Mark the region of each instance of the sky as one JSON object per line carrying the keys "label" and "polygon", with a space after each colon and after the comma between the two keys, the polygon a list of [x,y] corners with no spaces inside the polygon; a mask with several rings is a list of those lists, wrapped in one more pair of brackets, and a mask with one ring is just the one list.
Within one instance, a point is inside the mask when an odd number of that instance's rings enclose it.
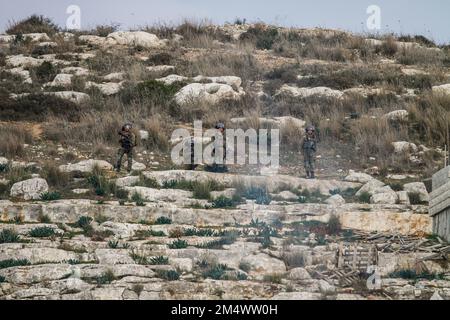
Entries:
{"label": "sky", "polygon": [[[347,0],[343,1],[327,0],[278,0],[274,1],[252,0],[162,0],[38,0],[0,0],[0,32],[4,32],[10,21],[16,21],[33,14],[41,14],[49,17],[59,25],[65,27],[70,14],[66,13],[68,6],[77,5],[81,10],[81,29],[88,29],[100,24],[120,24],[120,29],[124,30],[136,27],[160,23],[176,24],[185,19],[192,19],[198,21],[205,19],[217,24],[232,22],[237,18],[244,18],[249,22],[259,21],[289,27],[319,27],[345,30],[360,33],[377,33],[418,34],[423,35],[441,44],[450,43],[450,0]],[[371,4],[380,7],[381,30],[369,30],[367,26],[369,15],[366,11]]]}

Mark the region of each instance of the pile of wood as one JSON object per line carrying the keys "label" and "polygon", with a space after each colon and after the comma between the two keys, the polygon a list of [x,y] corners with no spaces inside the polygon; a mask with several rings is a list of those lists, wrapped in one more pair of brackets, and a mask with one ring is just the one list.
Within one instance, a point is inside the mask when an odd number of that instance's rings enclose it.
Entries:
{"label": "pile of wood", "polygon": [[352,241],[370,244],[369,243],[375,244],[379,252],[401,253],[422,252],[426,252],[430,253],[430,257],[425,260],[434,259],[438,259],[442,258],[447,259],[447,256],[450,252],[450,245],[439,238],[423,238],[411,235],[407,236],[396,233],[381,232],[377,233],[368,233],[357,230],[351,238]]}

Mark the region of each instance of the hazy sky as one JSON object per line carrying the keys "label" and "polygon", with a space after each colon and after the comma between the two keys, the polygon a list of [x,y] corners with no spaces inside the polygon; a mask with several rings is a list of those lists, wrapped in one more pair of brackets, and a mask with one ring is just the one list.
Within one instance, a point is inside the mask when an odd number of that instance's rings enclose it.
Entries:
{"label": "hazy sky", "polygon": [[304,1],[300,0],[279,0],[273,1],[249,0],[162,0],[52,0],[0,0],[0,31],[4,31],[9,21],[21,19],[34,13],[42,14],[50,17],[61,26],[65,26],[68,15],[65,11],[69,5],[78,5],[81,9],[81,22],[83,30],[99,24],[112,23],[119,23],[123,29],[160,22],[171,23],[178,23],[184,18],[191,18],[199,20],[206,18],[215,23],[233,22],[236,17],[245,18],[250,22],[261,21],[285,26],[306,27],[321,27],[334,28],[359,32],[369,32],[366,25],[368,15],[365,11],[369,5],[378,5],[381,9],[381,32],[393,32],[405,34],[420,34],[428,37],[440,43],[450,43],[450,0],[347,0],[343,1],[321,0]]}

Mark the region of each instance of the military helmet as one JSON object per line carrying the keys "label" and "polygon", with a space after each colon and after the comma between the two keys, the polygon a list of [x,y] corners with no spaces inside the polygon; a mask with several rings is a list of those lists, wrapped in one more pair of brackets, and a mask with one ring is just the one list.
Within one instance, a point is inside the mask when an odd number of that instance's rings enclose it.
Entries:
{"label": "military helmet", "polygon": [[307,127],[306,127],[305,131],[308,132],[310,131],[315,132],[315,127],[311,125]]}
{"label": "military helmet", "polygon": [[123,127],[123,128],[131,130],[132,128],[133,127],[131,123],[126,123]]}
{"label": "military helmet", "polygon": [[225,129],[225,124],[221,123],[217,123],[215,127],[215,128],[219,130],[220,129]]}

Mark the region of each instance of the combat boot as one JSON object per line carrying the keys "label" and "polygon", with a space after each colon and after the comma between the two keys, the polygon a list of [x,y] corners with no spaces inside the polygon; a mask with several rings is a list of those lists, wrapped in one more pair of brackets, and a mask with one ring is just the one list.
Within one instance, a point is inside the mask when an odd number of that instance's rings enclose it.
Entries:
{"label": "combat boot", "polygon": [[315,179],[315,175],[314,171],[311,171],[310,176],[311,179]]}

